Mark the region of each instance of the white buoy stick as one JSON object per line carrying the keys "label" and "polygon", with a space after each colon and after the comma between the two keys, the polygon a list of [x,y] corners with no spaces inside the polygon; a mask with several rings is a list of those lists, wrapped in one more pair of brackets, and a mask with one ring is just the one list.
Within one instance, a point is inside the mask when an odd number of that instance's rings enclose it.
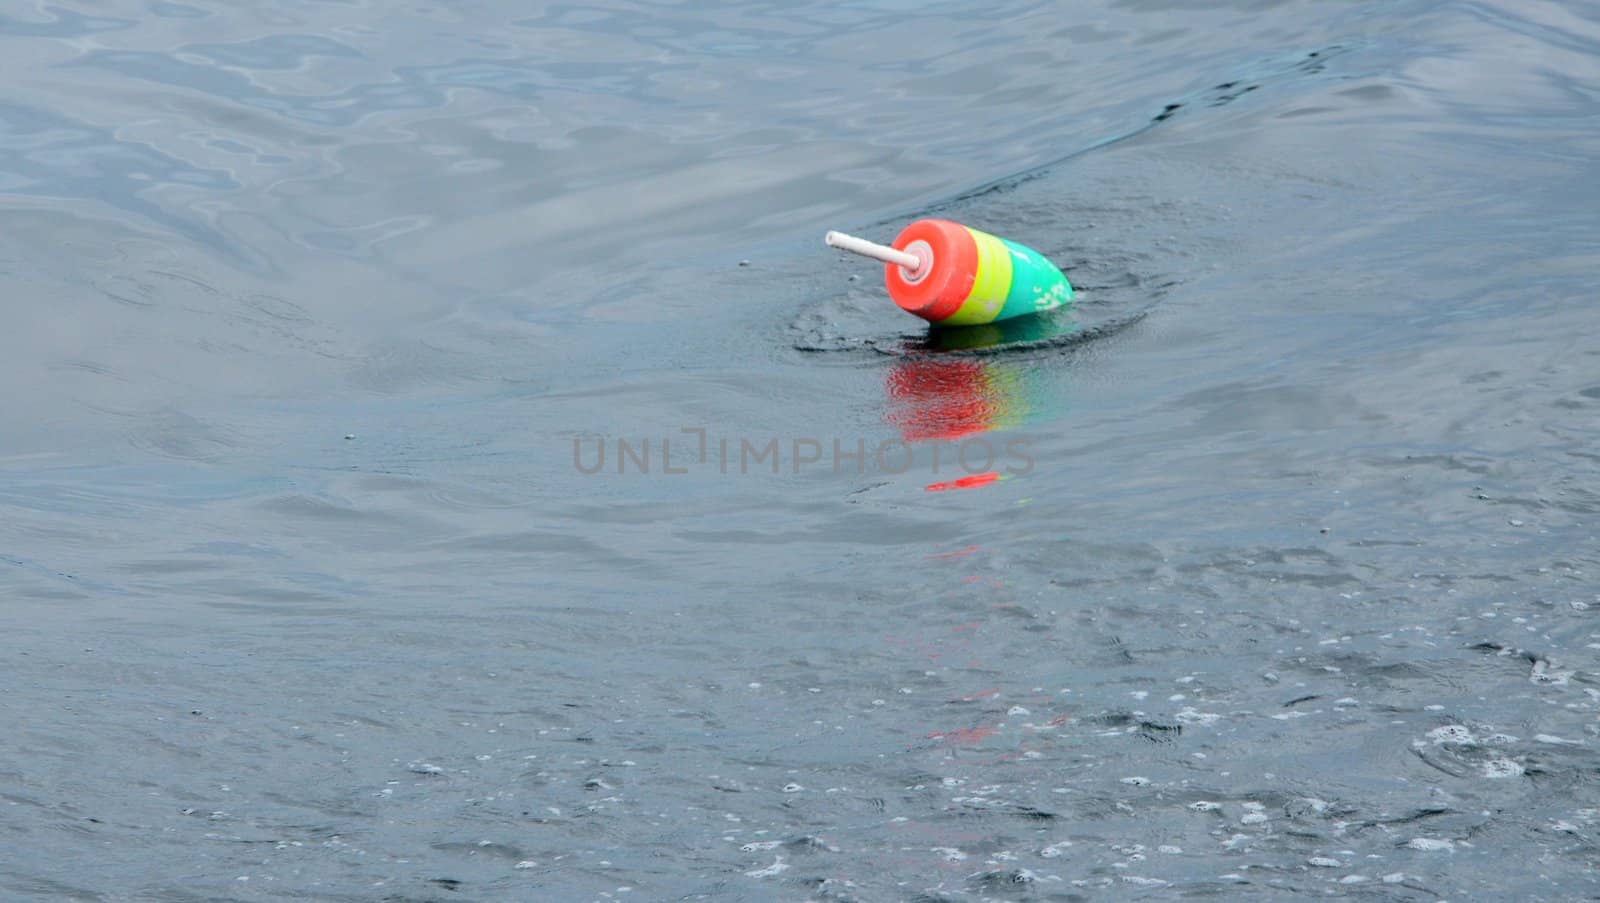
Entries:
{"label": "white buoy stick", "polygon": [[828,231],[825,236],[825,243],[829,246],[881,261],[885,263],[897,265],[914,275],[922,266],[922,261],[916,255],[837,231]]}

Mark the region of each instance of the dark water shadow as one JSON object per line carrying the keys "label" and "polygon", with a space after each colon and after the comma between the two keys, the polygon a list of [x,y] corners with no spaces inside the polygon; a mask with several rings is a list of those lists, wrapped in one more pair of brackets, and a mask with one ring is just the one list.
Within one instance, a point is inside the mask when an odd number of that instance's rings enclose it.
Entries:
{"label": "dark water shadow", "polygon": [[1100,319],[1089,319],[1068,308],[984,325],[958,327],[934,327],[878,336],[849,337],[816,335],[796,339],[795,350],[809,353],[864,352],[901,357],[951,356],[976,357],[1037,354],[1063,351],[1115,335],[1144,320],[1155,309],[1153,304],[1141,309]]}

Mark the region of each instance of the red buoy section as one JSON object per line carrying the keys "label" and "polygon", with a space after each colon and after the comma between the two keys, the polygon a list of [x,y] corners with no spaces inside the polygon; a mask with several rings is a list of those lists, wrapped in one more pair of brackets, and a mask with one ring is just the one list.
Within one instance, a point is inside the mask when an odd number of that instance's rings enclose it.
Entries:
{"label": "red buoy section", "polygon": [[925,258],[916,280],[908,279],[902,267],[886,263],[886,281],[889,294],[899,307],[924,319],[935,322],[944,320],[956,312],[971,293],[978,270],[979,254],[976,240],[965,226],[946,220],[924,219],[908,225],[893,242],[893,248]]}

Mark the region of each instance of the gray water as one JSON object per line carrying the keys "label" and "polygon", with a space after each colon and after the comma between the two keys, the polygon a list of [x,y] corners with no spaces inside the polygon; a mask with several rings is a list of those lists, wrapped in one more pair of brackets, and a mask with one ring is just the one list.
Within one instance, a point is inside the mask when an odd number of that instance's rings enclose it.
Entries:
{"label": "gray water", "polygon": [[[1488,899],[1600,897],[1600,340],[1600,5],[1550,2],[921,3],[417,2],[19,0],[0,11],[0,675],[0,898],[22,900],[468,900]],[[922,215],[946,216],[1034,246],[1060,263],[1080,293],[1074,311],[1022,327],[932,340],[883,296],[878,268],[821,246],[828,227],[883,239]]]}

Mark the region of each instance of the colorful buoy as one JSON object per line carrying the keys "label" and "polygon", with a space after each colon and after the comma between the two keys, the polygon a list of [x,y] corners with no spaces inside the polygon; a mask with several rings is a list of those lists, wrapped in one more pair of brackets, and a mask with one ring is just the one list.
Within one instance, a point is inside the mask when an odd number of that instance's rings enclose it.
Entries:
{"label": "colorful buoy", "polygon": [[1054,309],[1070,302],[1074,293],[1066,278],[1055,265],[1030,248],[948,220],[926,219],[912,222],[889,247],[831,230],[824,238],[827,245],[885,262],[886,285],[891,298],[904,310],[939,326],[965,326],[980,325]]}

